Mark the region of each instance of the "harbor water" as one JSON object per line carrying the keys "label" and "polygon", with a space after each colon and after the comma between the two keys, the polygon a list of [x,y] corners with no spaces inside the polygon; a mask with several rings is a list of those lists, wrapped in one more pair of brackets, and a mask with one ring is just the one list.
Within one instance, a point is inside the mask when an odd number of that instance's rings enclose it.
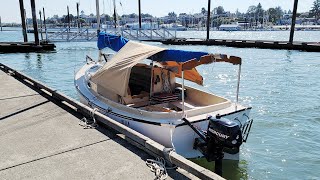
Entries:
{"label": "harbor water", "polygon": [[[168,46],[157,43],[148,43],[167,48],[210,52],[211,53],[222,53],[241,57],[243,61],[240,87],[240,103],[253,107],[251,115],[254,121],[248,141],[241,148],[240,162],[235,164],[231,162],[224,162],[224,177],[231,179],[320,179],[320,173],[320,60],[320,53],[303,52],[299,51],[237,48],[218,46]],[[0,62],[24,73],[77,100],[73,79],[75,71],[84,64],[86,55],[97,58],[98,52],[95,42],[61,42],[56,44],[56,51],[48,53],[26,53],[0,54]],[[235,97],[237,81],[237,66],[224,63],[218,63],[205,66],[201,66],[197,69],[204,78],[204,89],[235,101]],[[221,32],[211,31],[211,38],[275,40],[288,40],[289,31],[255,31]],[[320,41],[320,31],[298,31],[295,35],[295,41]],[[1,31],[0,36],[0,42],[7,41],[23,41],[21,31]],[[187,31],[176,34],[180,37],[205,38],[206,32],[202,31]],[[29,35],[29,40],[33,37]]]}

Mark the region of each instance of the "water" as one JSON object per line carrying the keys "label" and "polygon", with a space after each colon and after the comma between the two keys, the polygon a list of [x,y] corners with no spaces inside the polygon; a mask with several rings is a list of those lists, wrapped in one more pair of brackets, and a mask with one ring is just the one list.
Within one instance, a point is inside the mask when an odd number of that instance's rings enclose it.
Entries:
{"label": "water", "polygon": [[[254,49],[245,49],[216,46],[167,46],[156,43],[150,43],[169,48],[202,51],[207,51],[213,53],[224,53],[239,56],[243,58],[240,94],[240,103],[254,107],[251,115],[255,120],[247,143],[242,146],[239,166],[226,161],[227,167],[224,176],[231,179],[319,179],[320,165],[320,83],[320,53],[280,50]],[[85,62],[85,56],[88,55],[97,58],[96,42],[87,43],[56,43],[56,52],[46,53],[0,54],[0,62],[20,71],[73,98],[77,99],[73,81],[74,72]],[[204,76],[205,89],[235,101],[237,74],[237,66],[222,63],[198,67],[198,71]],[[252,39],[287,40],[289,35],[289,31],[271,32],[211,32],[211,38]],[[296,32],[295,40],[320,41],[320,32],[301,32]],[[22,39],[21,33],[13,31],[0,32],[0,41],[17,41]],[[179,32],[179,36],[201,38],[205,37],[205,32]]]}

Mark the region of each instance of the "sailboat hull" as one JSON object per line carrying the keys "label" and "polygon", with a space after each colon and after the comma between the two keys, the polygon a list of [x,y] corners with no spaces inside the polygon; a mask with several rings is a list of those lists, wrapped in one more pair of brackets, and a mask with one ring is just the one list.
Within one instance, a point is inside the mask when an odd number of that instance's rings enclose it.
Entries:
{"label": "sailboat hull", "polygon": [[[79,70],[75,77],[75,85],[81,102],[93,108],[95,108],[107,116],[127,126],[165,146],[165,147],[172,148],[179,154],[187,158],[198,158],[203,157],[201,152],[193,148],[193,146],[195,139],[200,137],[182,120],[181,114],[168,116],[163,113],[152,113],[137,109],[125,106],[125,105],[102,99],[93,92],[88,85],[88,71],[90,75],[90,70],[94,70],[95,63],[89,63]],[[207,115],[214,116],[218,114],[222,115],[225,114],[224,118],[233,120],[236,119],[244,126],[248,121],[251,108],[239,107],[237,111],[235,111],[235,106],[231,104],[231,106],[217,110],[208,114],[202,114],[194,116],[188,118],[195,127],[200,130],[207,131],[209,121]],[[239,153],[235,154],[231,154],[225,153],[224,159],[239,160]]]}

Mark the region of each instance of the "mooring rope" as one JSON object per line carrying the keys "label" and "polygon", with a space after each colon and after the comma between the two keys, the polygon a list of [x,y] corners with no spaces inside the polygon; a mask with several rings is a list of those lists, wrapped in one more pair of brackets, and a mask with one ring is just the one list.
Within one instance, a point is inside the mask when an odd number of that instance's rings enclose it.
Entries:
{"label": "mooring rope", "polygon": [[152,159],[148,159],[146,160],[146,164],[150,169],[153,173],[154,171],[157,180],[163,180],[167,178],[168,176],[167,171],[165,165],[166,161],[161,157],[157,157],[156,160]]}
{"label": "mooring rope", "polygon": [[97,108],[93,108],[93,109],[90,113],[91,118],[93,121],[93,122],[88,120],[86,117],[84,117],[81,119],[80,120],[79,125],[84,127],[84,129],[88,129],[97,128],[98,126],[98,125],[94,116],[96,111],[98,111],[98,109]]}
{"label": "mooring rope", "polygon": [[[174,149],[172,148],[165,148],[163,151],[164,158],[160,157],[158,157],[154,160],[155,159],[147,159],[146,161],[146,165],[149,167],[152,172],[154,172],[157,180],[162,180],[167,178],[168,177],[167,170],[171,169],[175,169],[178,167],[175,165],[173,165],[170,155],[170,153],[174,152]],[[166,165],[166,160],[169,161],[169,167],[167,166]]]}

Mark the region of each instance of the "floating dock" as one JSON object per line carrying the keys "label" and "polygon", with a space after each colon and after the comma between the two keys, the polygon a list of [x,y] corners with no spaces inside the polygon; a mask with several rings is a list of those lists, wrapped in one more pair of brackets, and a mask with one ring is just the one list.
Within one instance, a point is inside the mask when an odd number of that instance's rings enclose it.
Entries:
{"label": "floating dock", "polygon": [[40,45],[36,45],[35,43],[31,42],[0,42],[0,53],[16,53],[20,52],[24,53],[29,52],[39,52],[48,51],[52,51],[54,50],[56,46],[54,44],[45,42],[41,42]]}
{"label": "floating dock", "polygon": [[213,39],[205,40],[207,39],[178,38],[174,38],[176,39],[171,39],[160,41],[164,44],[171,45],[210,45],[225,46],[229,47],[246,48],[252,48],[273,49],[298,50],[312,52],[320,52],[320,43],[318,42],[296,42],[290,43],[287,41],[274,41],[252,40],[245,40],[223,39]]}
{"label": "floating dock", "polygon": [[[2,85],[0,89],[0,154],[1,158],[0,165],[0,178],[5,179],[99,179],[155,179],[155,175],[145,164],[146,158],[162,157],[168,159],[179,168],[168,170],[169,179],[224,179],[214,173],[186,159],[172,151],[168,155],[164,153],[164,147],[139,133],[68,97],[23,74],[0,63],[0,81]],[[79,123],[82,117],[95,117],[99,124],[97,128],[84,129]]]}

